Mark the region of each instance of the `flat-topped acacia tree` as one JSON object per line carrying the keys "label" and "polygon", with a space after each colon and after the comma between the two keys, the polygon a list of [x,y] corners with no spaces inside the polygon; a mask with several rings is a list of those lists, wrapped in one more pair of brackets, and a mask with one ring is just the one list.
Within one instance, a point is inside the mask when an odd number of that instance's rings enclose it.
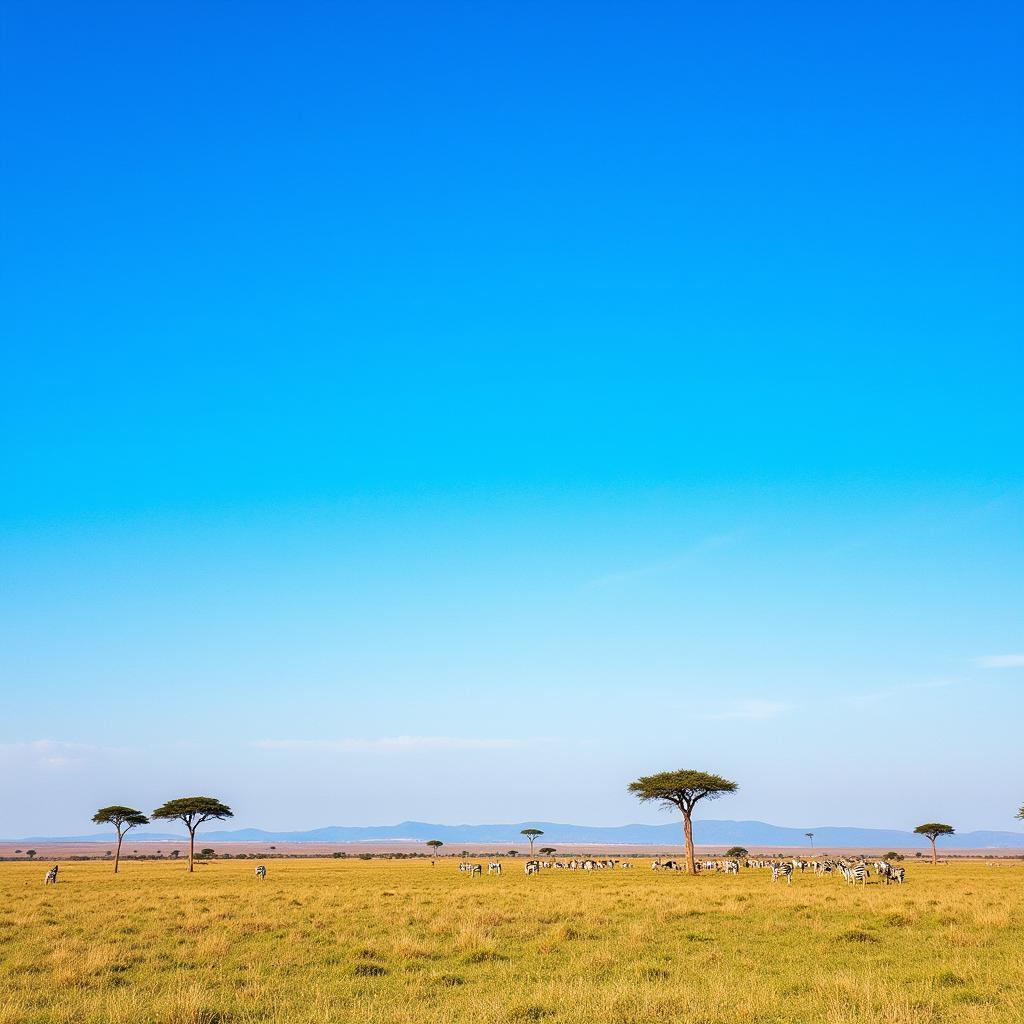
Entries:
{"label": "flat-topped acacia tree", "polygon": [[115,827],[117,834],[117,843],[114,864],[114,873],[118,872],[120,854],[124,835],[133,827],[149,823],[149,818],[141,812],[136,809],[120,805],[113,805],[99,809],[91,820],[98,824],[109,824]]}
{"label": "flat-topped acacia tree", "polygon": [[233,816],[232,809],[215,798],[203,796],[194,796],[170,800],[153,811],[152,819],[167,820],[180,820],[189,832],[189,872],[194,871],[194,847],[195,833],[200,824],[212,819],[222,820]]}
{"label": "flat-topped acacia tree", "polygon": [[955,829],[951,826],[947,824],[933,822],[920,825],[913,830],[915,834],[923,835],[930,840],[932,848],[932,863],[937,865],[937,853],[936,842],[937,838],[955,834]]}
{"label": "flat-topped acacia tree", "polygon": [[436,856],[440,848],[444,845],[443,841],[433,839],[427,841],[426,845],[431,848],[431,854],[432,858]]}
{"label": "flat-topped acacia tree", "polygon": [[666,810],[678,809],[682,813],[687,867],[688,872],[695,874],[696,868],[692,829],[692,813],[697,803],[705,799],[711,800],[736,792],[739,787],[737,783],[717,775],[693,770],[678,770],[642,777],[629,785],[628,790],[642,802],[656,801]]}
{"label": "flat-topped acacia tree", "polygon": [[1024,805],[1018,810],[1018,811],[1015,817],[1020,820],[1024,820]]}
{"label": "flat-topped acacia tree", "polygon": [[520,834],[526,837],[530,844],[531,857],[533,856],[535,840],[545,833],[542,830],[530,827],[522,830]]}

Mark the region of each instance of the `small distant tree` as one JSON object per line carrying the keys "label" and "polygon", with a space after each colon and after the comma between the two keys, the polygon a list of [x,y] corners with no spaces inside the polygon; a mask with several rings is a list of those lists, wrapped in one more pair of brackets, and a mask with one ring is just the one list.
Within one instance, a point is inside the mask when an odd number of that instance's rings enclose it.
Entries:
{"label": "small distant tree", "polygon": [[686,854],[687,870],[692,874],[696,873],[695,856],[692,829],[692,813],[697,803],[705,799],[711,800],[736,792],[739,787],[737,783],[716,775],[693,770],[678,770],[642,777],[629,785],[628,790],[642,802],[656,801],[665,809],[677,809],[682,813]]}
{"label": "small distant tree", "polygon": [[550,855],[555,853],[556,849],[549,846],[541,847],[538,852],[542,855]]}
{"label": "small distant tree", "polygon": [[175,799],[167,802],[153,811],[152,818],[162,820],[180,820],[189,832],[189,872],[194,871],[194,847],[195,833],[198,827],[205,822],[212,819],[222,820],[233,816],[233,811],[226,805],[214,798],[203,796],[195,796]]}
{"label": "small distant tree", "polygon": [[204,848],[200,850],[199,856],[203,859],[209,859],[215,857],[215,850],[212,848]]}
{"label": "small distant tree", "polygon": [[932,850],[932,863],[937,865],[937,853],[936,842],[937,838],[955,834],[955,829],[951,826],[947,824],[933,822],[920,825],[913,830],[916,834],[924,836],[931,842]]}
{"label": "small distant tree", "polygon": [[512,857],[518,857],[518,850],[512,849],[507,851],[507,856]]}
{"label": "small distant tree", "polygon": [[171,851],[169,856],[173,859],[177,859],[180,855],[180,850],[176,849]]}
{"label": "small distant tree", "polygon": [[431,848],[431,857],[436,856],[440,848],[444,845],[443,841],[433,839],[426,842],[426,845]]}
{"label": "small distant tree", "polygon": [[729,858],[740,859],[748,857],[749,853],[747,849],[741,846],[735,846],[726,851],[725,856]]}
{"label": "small distant tree", "polygon": [[27,849],[25,852],[27,857],[33,860],[37,853],[36,849]]}
{"label": "small distant tree", "polygon": [[532,858],[534,851],[534,844],[537,838],[538,838],[545,833],[541,830],[536,828],[524,828],[520,834],[526,837],[530,844],[530,853]]}
{"label": "small distant tree", "polygon": [[117,844],[114,862],[114,873],[118,872],[121,849],[124,836],[129,830],[137,826],[149,823],[149,818],[141,812],[136,809],[121,805],[112,805],[99,809],[92,818],[93,823],[101,824],[114,825],[117,835]]}
{"label": "small distant tree", "polygon": [[883,859],[887,861],[899,861],[904,859],[903,855],[895,851],[890,851],[885,854]]}
{"label": "small distant tree", "polygon": [[1015,816],[1017,819],[1024,820],[1024,805],[1022,805]]}

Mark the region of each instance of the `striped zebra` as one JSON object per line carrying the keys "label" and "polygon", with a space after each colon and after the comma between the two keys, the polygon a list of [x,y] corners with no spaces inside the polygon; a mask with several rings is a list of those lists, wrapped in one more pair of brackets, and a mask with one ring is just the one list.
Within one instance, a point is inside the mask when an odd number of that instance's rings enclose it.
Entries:
{"label": "striped zebra", "polygon": [[487,871],[488,875],[494,874],[501,875],[502,871],[502,866],[500,862],[489,862]]}
{"label": "striped zebra", "polygon": [[524,871],[527,876],[539,874],[540,868],[539,860],[529,860],[524,866]]}
{"label": "striped zebra", "polygon": [[843,875],[848,884],[856,885],[858,882],[866,886],[869,873],[868,867],[865,863],[861,862],[852,866],[842,866]]}
{"label": "striped zebra", "polygon": [[773,883],[777,881],[780,877],[785,877],[787,884],[791,885],[794,868],[792,863],[787,862],[773,864],[771,870],[771,878]]}
{"label": "striped zebra", "polygon": [[265,880],[267,872],[266,867],[260,863],[255,869],[255,875],[260,881]]}
{"label": "striped zebra", "polygon": [[59,866],[55,864],[46,874],[44,881],[44,884],[56,884],[58,874]]}

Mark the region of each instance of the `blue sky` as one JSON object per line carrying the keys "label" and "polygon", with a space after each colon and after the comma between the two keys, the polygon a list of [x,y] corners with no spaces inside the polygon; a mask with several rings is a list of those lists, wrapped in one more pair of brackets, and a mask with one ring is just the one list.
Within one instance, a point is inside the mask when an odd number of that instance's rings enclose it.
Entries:
{"label": "blue sky", "polygon": [[738,779],[742,791],[708,813],[788,824],[905,827],[930,819],[1007,829],[1024,796],[1019,724],[1024,713],[1024,486],[1020,10],[1015,5],[581,4],[178,5],[171,8],[42,4],[5,8],[0,416],[0,814],[3,834],[83,832],[95,806],[210,791],[236,807],[238,823],[280,828],[399,821],[661,821],[624,793],[630,779],[666,767],[701,767]]}

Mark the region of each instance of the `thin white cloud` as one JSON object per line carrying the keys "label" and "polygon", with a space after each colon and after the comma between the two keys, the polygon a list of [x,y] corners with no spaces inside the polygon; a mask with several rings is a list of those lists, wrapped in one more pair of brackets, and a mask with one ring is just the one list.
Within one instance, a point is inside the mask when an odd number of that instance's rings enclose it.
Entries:
{"label": "thin white cloud", "polygon": [[38,740],[7,742],[0,743],[0,762],[9,765],[16,765],[29,769],[40,769],[58,771],[73,770],[97,757],[121,752],[120,748],[106,747],[90,744],[43,739]]}
{"label": "thin white cloud", "polygon": [[785,703],[756,699],[737,700],[724,708],[714,712],[698,713],[692,716],[698,720],[714,721],[737,720],[768,720],[777,718],[792,709],[792,705]]}
{"label": "thin white cloud", "polygon": [[742,537],[742,530],[724,534],[710,536],[705,538],[673,557],[633,568],[610,573],[587,581],[584,585],[585,589],[597,589],[646,578],[668,574],[685,566],[696,556],[702,553],[731,545]]}
{"label": "thin white cloud", "polygon": [[422,751],[446,751],[512,749],[525,745],[523,740],[496,738],[473,738],[430,736],[396,736],[373,739],[350,738],[333,740],[319,739],[266,739],[254,741],[251,745],[263,749],[285,751],[343,753],[400,753]]}
{"label": "thin white cloud", "polygon": [[993,655],[980,657],[974,660],[979,667],[992,669],[1024,667],[1024,653],[1018,653],[1016,654]]}

